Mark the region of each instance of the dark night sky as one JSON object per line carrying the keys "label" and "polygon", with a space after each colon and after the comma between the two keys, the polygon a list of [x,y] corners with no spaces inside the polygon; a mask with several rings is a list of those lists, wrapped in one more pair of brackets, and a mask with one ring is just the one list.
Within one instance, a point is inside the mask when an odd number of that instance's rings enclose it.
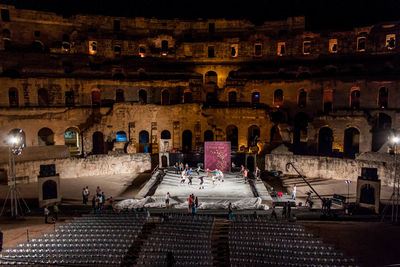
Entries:
{"label": "dark night sky", "polygon": [[362,26],[384,21],[400,20],[400,0],[292,0],[277,0],[273,1],[267,0],[207,0],[201,1],[193,0],[179,1],[157,0],[84,0],[0,0],[0,3],[6,3],[22,8],[56,12],[67,16],[75,13],[88,14],[97,14],[132,17],[137,16],[163,18],[180,18],[185,19],[208,18],[225,18],[229,19],[238,18],[248,19],[257,24],[269,20],[279,19],[295,15],[305,15],[308,29],[312,30],[333,29],[350,29],[356,26]]}

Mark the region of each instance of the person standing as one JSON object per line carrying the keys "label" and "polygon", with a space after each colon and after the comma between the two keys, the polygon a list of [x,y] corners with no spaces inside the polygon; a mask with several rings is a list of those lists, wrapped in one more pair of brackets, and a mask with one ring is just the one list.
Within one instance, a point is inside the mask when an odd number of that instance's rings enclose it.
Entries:
{"label": "person standing", "polygon": [[287,205],[287,219],[290,220],[291,216],[291,204],[288,200]]}
{"label": "person standing", "polygon": [[192,195],[189,195],[188,200],[188,213],[191,213],[191,211],[193,203]]}
{"label": "person standing", "polygon": [[243,177],[245,181],[245,183],[248,183],[248,171],[249,170],[245,169],[244,168]]}
{"label": "person standing", "polygon": [[198,198],[196,195],[195,200],[195,206],[197,210],[198,207]]}
{"label": "person standing", "polygon": [[175,174],[179,174],[179,166],[177,161],[174,166],[175,172]]}
{"label": "person standing", "polygon": [[282,218],[286,218],[287,212],[287,205],[285,202],[283,205],[282,214]]}
{"label": "person standing", "polygon": [[193,202],[192,207],[192,214],[196,214],[197,206],[196,205],[195,198],[194,194],[191,195],[192,197]]}
{"label": "person standing", "polygon": [[275,218],[276,222],[278,220],[277,215],[275,209],[275,204],[273,204],[272,207],[271,215],[270,216],[270,220],[273,218]]}
{"label": "person standing", "polygon": [[58,217],[59,209],[57,203],[55,203],[53,207],[54,218],[57,222],[58,219]]}
{"label": "person standing", "polygon": [[169,208],[170,198],[170,194],[168,191],[165,198],[165,206],[167,210]]}
{"label": "person standing", "polygon": [[256,180],[258,180],[259,182],[261,174],[261,170],[257,167],[256,166],[255,174]]}
{"label": "person standing", "polygon": [[203,186],[204,182],[204,177],[202,176],[199,177],[200,181],[200,185],[199,189],[204,189],[204,184]]}
{"label": "person standing", "polygon": [[196,170],[197,175],[199,176],[200,175],[200,171],[201,169],[199,165]]}
{"label": "person standing", "polygon": [[49,209],[47,208],[49,207],[45,207],[44,209],[45,223],[48,224],[48,217],[50,213]]}
{"label": "person standing", "polygon": [[292,199],[294,199],[295,201],[296,197],[296,192],[297,188],[295,183],[293,188],[292,195]]}
{"label": "person standing", "polygon": [[223,170],[219,170],[219,176],[222,182],[224,182],[224,175],[222,171]]}
{"label": "person standing", "polygon": [[85,204],[86,204],[85,189],[84,187],[82,190],[82,203]]}
{"label": "person standing", "polygon": [[101,194],[101,190],[99,186],[97,186],[96,191],[97,196],[99,196]]}

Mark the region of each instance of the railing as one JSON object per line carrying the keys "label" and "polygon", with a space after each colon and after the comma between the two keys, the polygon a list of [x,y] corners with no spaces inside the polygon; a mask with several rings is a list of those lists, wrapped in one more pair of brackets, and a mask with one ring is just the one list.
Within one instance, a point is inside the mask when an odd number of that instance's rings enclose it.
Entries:
{"label": "railing", "polygon": [[152,177],[157,170],[159,169],[159,165],[156,165],[156,166],[151,173],[150,177]]}

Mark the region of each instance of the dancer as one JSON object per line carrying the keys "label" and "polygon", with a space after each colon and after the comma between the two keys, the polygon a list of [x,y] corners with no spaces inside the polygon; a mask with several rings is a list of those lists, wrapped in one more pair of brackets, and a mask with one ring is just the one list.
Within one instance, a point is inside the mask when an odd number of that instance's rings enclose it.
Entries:
{"label": "dancer", "polygon": [[258,181],[262,180],[260,178],[261,174],[261,170],[257,167],[256,166],[255,174],[256,180]]}
{"label": "dancer", "polygon": [[184,184],[185,182],[186,174],[187,173],[183,170],[181,173],[180,179],[181,178],[180,184]]}
{"label": "dancer", "polygon": [[207,177],[210,177],[210,171],[207,167],[206,174],[207,172]]}
{"label": "dancer", "polygon": [[197,175],[201,175],[200,174],[201,169],[199,165],[196,170]]}
{"label": "dancer", "polygon": [[295,200],[296,198],[296,193],[297,187],[296,189],[296,185],[295,183],[293,188],[292,195],[292,199]]}
{"label": "dancer", "polygon": [[222,171],[223,170],[219,170],[219,176],[222,182],[224,182],[224,175]]}
{"label": "dancer", "polygon": [[245,183],[248,183],[248,171],[249,170],[245,169],[244,168],[243,177],[245,181]]}
{"label": "dancer", "polygon": [[204,176],[201,176],[197,178],[200,180],[200,185],[199,189],[204,189]]}

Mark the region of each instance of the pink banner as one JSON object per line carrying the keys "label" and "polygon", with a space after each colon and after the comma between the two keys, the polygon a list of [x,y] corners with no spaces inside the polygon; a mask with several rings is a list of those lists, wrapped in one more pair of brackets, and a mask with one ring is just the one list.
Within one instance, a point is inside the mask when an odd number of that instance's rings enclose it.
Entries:
{"label": "pink banner", "polygon": [[217,168],[222,170],[223,171],[230,171],[231,159],[231,143],[228,141],[222,141],[218,142],[205,142],[204,149],[205,164],[205,168],[207,169],[213,170]]}

